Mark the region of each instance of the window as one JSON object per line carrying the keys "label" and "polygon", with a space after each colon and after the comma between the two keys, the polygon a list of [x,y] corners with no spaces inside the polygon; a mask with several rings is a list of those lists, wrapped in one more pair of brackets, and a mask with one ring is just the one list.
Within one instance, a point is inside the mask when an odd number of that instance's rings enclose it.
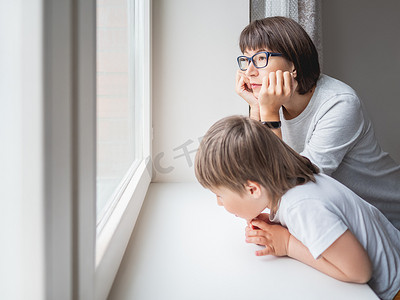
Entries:
{"label": "window", "polygon": [[[34,0],[30,1],[5,1],[0,12],[0,33],[3,43],[1,59],[0,82],[6,88],[0,90],[4,102],[1,118],[5,144],[3,157],[7,157],[4,167],[5,198],[12,199],[5,204],[6,219],[5,238],[10,237],[1,265],[10,283],[1,294],[7,299],[74,299],[81,300],[106,299],[128,242],[151,178],[150,156],[150,8],[151,0],[98,0],[77,1],[73,0],[53,1]],[[100,121],[118,119],[130,130],[116,129],[107,123],[101,130],[112,130],[115,138],[112,142],[118,144],[115,135],[125,133],[117,139],[127,141],[117,151],[129,153],[119,161],[114,158],[115,169],[112,176],[102,172],[99,182],[113,182],[114,188],[99,190],[104,199],[119,199],[99,206],[99,216],[104,220],[100,232],[96,226],[96,153],[101,157],[101,146],[96,150],[96,106],[102,112],[115,113],[122,106],[116,106],[105,109],[104,103],[96,103],[96,4],[107,6],[112,12],[104,17],[109,20],[121,18],[114,13],[119,5],[126,4],[128,44],[128,78],[118,81],[120,86],[114,87],[114,95],[127,93],[131,102],[126,102],[128,113],[104,116],[99,113]],[[113,80],[99,84],[103,88]],[[124,44],[117,42],[109,46],[114,46]],[[114,33],[110,39],[119,38]],[[105,41],[100,37],[99,44]]]}
{"label": "window", "polygon": [[131,0],[97,0],[97,102],[97,203],[97,224],[100,229],[113,209],[143,157],[143,143],[142,124],[143,120],[142,105],[144,100],[140,88],[141,77],[135,76],[135,70],[140,71],[143,53],[136,53],[135,45],[140,42],[135,27],[135,2]]}
{"label": "window", "polygon": [[96,56],[96,124],[96,163],[96,220],[96,292],[102,299],[107,294],[118,268],[149,184],[151,176],[150,157],[150,120],[150,0],[96,0],[97,21],[96,30],[97,43]]}

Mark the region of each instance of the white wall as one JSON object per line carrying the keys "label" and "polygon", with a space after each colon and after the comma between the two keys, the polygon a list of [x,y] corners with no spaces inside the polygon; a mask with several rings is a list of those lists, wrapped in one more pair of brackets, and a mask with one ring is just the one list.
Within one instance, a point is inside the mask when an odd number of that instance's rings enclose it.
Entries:
{"label": "white wall", "polygon": [[45,293],[45,258],[44,235],[43,166],[43,128],[42,113],[43,109],[42,92],[42,0],[26,1],[0,1],[0,38],[1,42],[0,57],[0,138],[1,142],[0,151],[1,164],[0,181],[0,239],[1,243],[0,252],[0,299],[8,299],[19,300],[27,299],[38,300],[44,299]]}
{"label": "white wall", "polygon": [[[153,151],[154,181],[162,182],[169,181],[195,181],[193,164],[195,152],[188,153],[197,149],[199,144],[198,140],[214,122],[225,116],[235,114],[247,114],[248,106],[234,91],[235,84],[236,58],[240,53],[238,42],[240,32],[248,24],[249,8],[249,0],[206,0],[198,1],[176,0],[153,0],[153,84]],[[184,156],[184,150],[189,151]]]}
{"label": "white wall", "polygon": [[25,300],[62,299],[93,299],[95,218],[94,194],[95,184],[94,134],[95,68],[95,11],[94,0],[80,1],[75,4],[74,0],[54,1],[48,6],[43,0],[13,1],[0,0],[0,142],[1,171],[0,176],[0,242],[0,299]]}
{"label": "white wall", "polygon": [[323,1],[322,12],[324,72],[349,84],[356,90],[364,102],[375,127],[376,134],[384,150],[390,153],[394,159],[400,162],[400,123],[399,116],[400,108],[399,81],[400,59],[400,40],[398,31],[400,27],[400,1],[396,0],[373,1],[355,0],[350,1],[343,0]]}

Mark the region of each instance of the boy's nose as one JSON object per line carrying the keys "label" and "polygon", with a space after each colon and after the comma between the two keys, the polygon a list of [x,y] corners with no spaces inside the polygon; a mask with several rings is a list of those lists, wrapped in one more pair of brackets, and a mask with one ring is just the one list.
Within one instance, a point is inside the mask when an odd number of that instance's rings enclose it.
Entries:
{"label": "boy's nose", "polygon": [[223,206],[223,204],[219,197],[217,197],[217,203],[219,206]]}

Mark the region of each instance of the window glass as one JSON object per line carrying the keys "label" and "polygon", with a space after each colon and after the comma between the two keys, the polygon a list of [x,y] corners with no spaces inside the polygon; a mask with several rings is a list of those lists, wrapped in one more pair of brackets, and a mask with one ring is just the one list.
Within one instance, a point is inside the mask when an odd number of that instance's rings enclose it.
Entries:
{"label": "window glass", "polygon": [[97,223],[111,210],[114,203],[123,191],[124,186],[132,173],[135,163],[141,154],[137,149],[137,135],[138,127],[135,123],[139,116],[137,109],[139,99],[135,99],[134,90],[135,71],[134,30],[134,6],[130,0],[97,0],[97,108]]}

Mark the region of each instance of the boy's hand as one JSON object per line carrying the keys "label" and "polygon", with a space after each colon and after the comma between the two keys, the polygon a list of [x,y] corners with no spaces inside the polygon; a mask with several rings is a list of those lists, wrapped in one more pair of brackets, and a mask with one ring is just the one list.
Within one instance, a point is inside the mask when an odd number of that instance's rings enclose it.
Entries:
{"label": "boy's hand", "polygon": [[246,228],[245,230],[247,234],[247,231],[254,229],[261,229],[257,227],[256,227],[252,225],[251,224],[252,221],[256,220],[260,220],[265,222],[269,224],[276,224],[271,222],[270,222],[269,218],[269,214],[265,213],[260,213],[256,218],[249,222],[248,220]]}
{"label": "boy's hand", "polygon": [[288,245],[290,237],[289,231],[284,227],[278,224],[270,223],[268,218],[265,222],[258,217],[250,222],[251,227],[246,227],[246,242],[260,245],[265,246],[265,249],[256,252],[257,256],[269,255],[282,256],[286,256],[288,252]]}

